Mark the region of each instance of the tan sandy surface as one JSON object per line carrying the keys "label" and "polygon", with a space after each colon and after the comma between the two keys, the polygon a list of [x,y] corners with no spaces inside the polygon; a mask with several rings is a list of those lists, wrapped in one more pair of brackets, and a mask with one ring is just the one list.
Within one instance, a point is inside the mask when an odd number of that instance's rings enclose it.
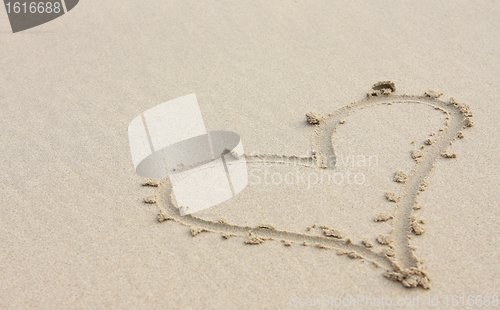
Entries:
{"label": "tan sandy surface", "polygon": [[[438,297],[441,307],[454,296],[500,295],[499,127],[500,113],[500,5],[494,2],[410,1],[105,1],[85,0],[66,15],[44,25],[12,35],[5,10],[0,9],[0,265],[0,309],[94,309],[98,308],[121,309],[292,309],[294,299],[332,297],[347,298],[362,295],[372,298],[422,298],[424,306],[407,308],[428,308],[428,299]],[[225,240],[216,232],[191,236],[189,228],[172,221],[158,223],[158,205],[142,203],[143,197],[155,194],[156,188],[141,187],[142,178],[134,174],[126,128],[133,118],[156,104],[195,92],[208,130],[232,130],[240,135],[247,153],[310,155],[313,127],[304,120],[310,110],[325,115],[364,97],[376,81],[394,80],[398,94],[423,95],[429,88],[443,91],[442,101],[453,97],[472,106],[474,125],[447,151],[458,154],[456,159],[438,159],[420,198],[419,218],[425,218],[425,234],[412,237],[416,257],[423,258],[430,274],[431,289],[407,288],[382,276],[383,270],[328,250],[294,244],[288,248],[276,240],[248,246],[240,236]],[[377,235],[391,233],[391,222],[374,223],[373,218],[383,212],[393,212],[396,205],[383,196],[388,191],[399,193],[402,185],[391,180],[398,169],[409,174],[415,164],[409,153],[446,125],[443,114],[427,106],[396,104],[357,110],[338,129],[333,141],[338,156],[377,156],[378,162],[370,166],[338,165],[338,173],[363,173],[364,184],[302,185],[249,184],[238,197],[198,214],[205,219],[225,218],[234,225],[271,224],[277,229],[315,235],[321,232],[305,229],[316,223],[338,229],[357,243],[368,237],[378,250]],[[268,169],[285,174],[286,167],[277,166]]]}

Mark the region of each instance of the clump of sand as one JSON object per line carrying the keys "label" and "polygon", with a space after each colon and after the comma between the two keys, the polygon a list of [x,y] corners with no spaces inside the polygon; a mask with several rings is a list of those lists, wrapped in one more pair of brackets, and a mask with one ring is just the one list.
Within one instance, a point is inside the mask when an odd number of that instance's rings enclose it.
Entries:
{"label": "clump of sand", "polygon": [[391,202],[398,202],[399,198],[394,192],[386,192],[385,195],[386,199]]}
{"label": "clump of sand", "polygon": [[258,227],[259,228],[271,230],[275,230],[275,229],[272,225],[268,224],[259,224]]}
{"label": "clump of sand", "polygon": [[424,153],[420,150],[413,150],[411,154],[412,158],[416,160],[417,160],[422,157],[423,157]]}
{"label": "clump of sand", "polygon": [[321,227],[325,236],[329,237],[338,238],[336,239],[341,239],[345,236],[344,235],[341,231],[323,226]]}
{"label": "clump of sand", "polygon": [[224,234],[221,234],[223,239],[228,239],[232,237],[234,237],[234,235],[226,233],[222,233]]}
{"label": "clump of sand", "polygon": [[418,219],[412,218],[411,221],[411,229],[416,235],[420,235],[424,233],[425,231],[423,224],[425,224],[425,220],[423,219]]}
{"label": "clump of sand", "polygon": [[324,249],[329,249],[329,247],[328,247],[323,244],[319,243],[315,243],[315,245],[313,245],[317,248]]}
{"label": "clump of sand", "polygon": [[265,240],[265,239],[258,236],[251,232],[249,232],[249,234],[246,240],[245,241],[246,244],[254,245],[263,243]]}
{"label": "clump of sand", "polygon": [[427,179],[424,179],[420,185],[419,187],[419,191],[421,191],[421,192],[425,190],[425,189],[428,185],[428,183]]}
{"label": "clump of sand", "polygon": [[150,179],[146,180],[146,181],[142,183],[142,187],[143,186],[158,187],[161,182],[160,180],[154,179]]}
{"label": "clump of sand", "polygon": [[435,90],[427,90],[429,91],[425,92],[425,96],[436,99],[443,95],[443,93]]}
{"label": "clump of sand", "polygon": [[457,156],[456,154],[452,153],[445,152],[441,154],[442,157],[447,158],[456,158]]}
{"label": "clump of sand", "polygon": [[363,257],[357,253],[358,252],[352,251],[348,253],[347,252],[347,256],[352,259],[360,259]]}
{"label": "clump of sand", "polygon": [[408,177],[408,175],[404,172],[400,170],[399,170],[395,173],[393,181],[400,183],[405,183],[407,181]]}
{"label": "clump of sand", "polygon": [[361,241],[363,245],[367,248],[371,248],[373,247],[373,243],[367,238],[366,238]]}
{"label": "clump of sand", "polygon": [[152,204],[156,204],[157,200],[156,202],[156,196],[153,195],[153,196],[144,197],[143,200],[144,203]]}
{"label": "clump of sand", "polygon": [[382,275],[387,278],[394,281],[398,281],[402,283],[406,287],[415,287],[420,286],[426,289],[430,289],[429,277],[427,271],[419,267],[411,267],[413,268],[405,269],[400,271],[392,272],[387,272]]}
{"label": "clump of sand", "polygon": [[172,220],[173,220],[173,216],[172,218],[166,211],[162,210],[161,209],[158,215],[158,220],[160,223],[165,221]]}
{"label": "clump of sand", "polygon": [[385,235],[381,234],[377,237],[377,241],[381,244],[384,245],[389,245],[391,241],[391,239],[389,235]]}
{"label": "clump of sand", "polygon": [[314,111],[313,111],[306,113],[306,118],[309,123],[314,125],[318,124],[326,118],[322,115]]}
{"label": "clump of sand", "polygon": [[206,232],[206,230],[202,228],[198,227],[193,227],[190,229],[192,236],[196,236],[201,233],[204,232]]}
{"label": "clump of sand", "polygon": [[374,218],[375,223],[376,222],[383,222],[388,221],[388,220],[393,218],[393,215],[389,213],[382,213],[378,215]]}
{"label": "clump of sand", "polygon": [[396,91],[395,83],[391,81],[382,81],[377,83],[372,86],[373,91],[368,93],[367,94],[368,97],[373,97],[381,95],[389,95],[392,93]]}

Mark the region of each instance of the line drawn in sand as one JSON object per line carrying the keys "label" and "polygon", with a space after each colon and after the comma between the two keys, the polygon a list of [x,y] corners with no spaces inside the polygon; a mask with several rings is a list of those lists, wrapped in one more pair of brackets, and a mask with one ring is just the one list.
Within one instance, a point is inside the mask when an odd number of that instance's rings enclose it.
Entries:
{"label": "line drawn in sand", "polygon": [[448,147],[455,141],[464,137],[462,130],[473,126],[472,115],[469,106],[451,98],[447,102],[437,99],[443,94],[429,89],[423,96],[396,95],[394,82],[384,81],[376,84],[372,87],[373,91],[367,94],[367,98],[350,104],[326,116],[311,112],[306,115],[307,121],[315,127],[312,139],[312,156],[305,157],[265,154],[243,154],[247,163],[273,163],[283,164],[293,160],[298,164],[313,169],[335,169],[335,154],[332,141],[337,128],[342,125],[350,114],[357,110],[383,104],[390,105],[397,103],[428,105],[446,114],[446,128],[425,142],[425,148],[413,151],[411,155],[416,163],[412,172],[408,175],[401,171],[395,171],[394,182],[402,183],[402,189],[399,196],[390,192],[385,193],[387,200],[398,205],[393,213],[383,213],[375,217],[374,222],[392,221],[392,229],[390,235],[378,235],[377,242],[387,247],[381,252],[376,252],[371,241],[365,238],[360,244],[356,244],[341,232],[325,226],[316,225],[306,228],[319,230],[323,234],[315,236],[275,229],[269,225],[261,225],[254,227],[233,225],[224,220],[218,222],[202,219],[192,215],[181,216],[170,178],[148,180],[141,185],[157,187],[156,195],[144,198],[144,202],[156,204],[159,208],[158,221],[162,222],[171,220],[189,227],[193,236],[205,231],[221,234],[225,239],[233,236],[244,237],[246,244],[259,244],[267,240],[275,240],[283,242],[285,246],[300,244],[325,249],[335,250],[338,255],[346,255],[350,258],[370,261],[377,267],[385,270],[383,276],[391,280],[401,282],[405,287],[430,289],[430,277],[423,260],[415,256],[413,248],[410,243],[411,236],[424,234],[424,220],[417,217],[417,212],[421,207],[418,202],[418,197],[427,185],[427,178],[439,158],[456,158],[456,154],[447,153]]}

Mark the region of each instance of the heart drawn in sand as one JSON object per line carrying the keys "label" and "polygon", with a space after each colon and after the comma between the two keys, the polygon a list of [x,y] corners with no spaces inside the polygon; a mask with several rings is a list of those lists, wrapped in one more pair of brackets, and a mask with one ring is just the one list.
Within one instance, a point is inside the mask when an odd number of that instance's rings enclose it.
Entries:
{"label": "heart drawn in sand", "polygon": [[[422,260],[416,257],[409,241],[411,234],[419,235],[423,233],[422,221],[417,219],[414,213],[419,209],[418,197],[427,185],[426,179],[431,171],[436,160],[441,157],[448,158],[455,158],[455,154],[450,154],[445,150],[458,138],[463,138],[462,130],[473,125],[468,105],[460,103],[452,97],[448,102],[437,100],[442,94],[435,91],[428,91],[422,96],[396,95],[394,83],[386,81],[375,84],[372,92],[367,94],[367,98],[344,107],[325,117],[312,112],[306,115],[308,122],[316,126],[312,139],[313,156],[307,157],[288,156],[298,164],[315,169],[335,169],[335,153],[331,140],[337,126],[343,124],[345,118],[354,111],[377,105],[397,103],[412,104],[426,104],[446,114],[446,127],[424,150],[414,151],[411,157],[417,162],[409,176],[399,171],[394,175],[394,181],[404,184],[399,196],[393,193],[386,193],[386,199],[397,204],[394,214],[380,214],[374,221],[385,221],[392,220],[392,230],[389,236],[380,235],[377,242],[388,246],[381,253],[373,250],[371,242],[366,240],[357,245],[334,229],[325,226],[313,227],[320,229],[324,234],[316,236],[277,230],[267,224],[254,227],[233,225],[224,221],[217,222],[203,219],[190,215],[181,216],[173,192],[171,183],[168,178],[161,180],[149,180],[142,185],[158,187],[157,193],[143,200],[148,203],[155,203],[160,209],[158,217],[160,222],[172,220],[191,228],[193,236],[205,231],[221,234],[225,238],[236,236],[245,237],[245,244],[259,244],[267,240],[281,240],[285,245],[300,244],[335,250],[340,255],[346,255],[353,259],[364,259],[385,270],[384,277],[401,283],[406,287],[417,287],[430,288],[429,274]],[[247,162],[251,163],[268,162],[283,163],[286,156],[266,155],[245,155]]]}

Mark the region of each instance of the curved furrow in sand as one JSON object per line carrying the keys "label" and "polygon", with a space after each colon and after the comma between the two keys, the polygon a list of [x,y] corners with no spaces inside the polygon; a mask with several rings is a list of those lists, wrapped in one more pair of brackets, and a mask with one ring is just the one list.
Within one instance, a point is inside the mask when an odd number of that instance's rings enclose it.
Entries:
{"label": "curved furrow in sand", "polygon": [[391,234],[395,245],[395,269],[401,269],[403,270],[418,267],[420,263],[411,250],[408,237],[412,229],[412,214],[414,209],[417,205],[417,198],[420,192],[424,190],[427,184],[426,179],[433,168],[435,163],[452,143],[458,138],[461,131],[468,122],[468,118],[464,115],[460,106],[426,98],[420,98],[420,100],[426,100],[426,103],[444,111],[448,114],[447,122],[447,126],[432,144],[426,147],[423,156],[417,159],[416,165],[402,188],[399,201],[393,219],[393,226]]}
{"label": "curved furrow in sand", "polygon": [[257,244],[267,239],[280,240],[287,244],[296,243],[337,250],[339,254],[345,254],[352,258],[364,258],[387,270],[384,276],[390,279],[402,282],[403,286],[429,288],[429,282],[428,273],[414,254],[409,243],[414,219],[412,215],[417,203],[417,197],[426,185],[426,178],[432,170],[435,162],[446,150],[461,133],[462,128],[473,126],[470,120],[472,116],[467,105],[460,104],[453,99],[448,102],[444,102],[426,93],[427,96],[386,95],[371,97],[351,104],[338,110],[320,121],[316,128],[312,138],[313,155],[309,157],[290,156],[275,154],[266,155],[260,154],[245,154],[248,163],[263,163],[294,164],[314,168],[335,168],[335,152],[332,143],[337,126],[344,123],[344,119],[355,110],[381,104],[405,103],[410,104],[427,104],[447,114],[447,126],[419,157],[415,166],[402,188],[396,209],[393,215],[391,238],[388,251],[384,253],[377,253],[362,245],[353,244],[349,238],[343,239],[333,238],[325,233],[324,237],[277,230],[271,227],[254,227],[233,225],[223,222],[213,222],[189,215],[181,216],[175,203],[172,187],[168,179],[160,184],[160,188],[154,200],[160,208],[159,221],[173,220],[189,227],[194,235],[202,231],[208,231],[218,233],[225,237],[236,236],[247,237],[246,243]]}
{"label": "curved furrow in sand", "polygon": [[409,237],[412,232],[414,218],[412,214],[417,205],[417,197],[427,184],[425,179],[430,173],[436,161],[461,134],[462,129],[472,125],[471,119],[472,115],[467,105],[461,104],[452,98],[448,103],[429,96],[396,96],[392,95],[366,99],[352,104],[332,114],[318,126],[313,137],[313,149],[315,153],[332,154],[333,158],[330,162],[335,163],[335,152],[332,143],[337,126],[343,123],[345,118],[352,112],[358,109],[380,104],[406,103],[411,104],[426,104],[447,114],[447,126],[431,144],[426,147],[420,158],[417,158],[417,162],[412,172],[405,183],[401,191],[396,210],[393,216],[390,247],[393,252],[388,258],[392,261],[394,271],[384,275],[391,279],[400,281],[406,286],[410,287],[421,286],[425,288],[429,287],[429,279],[425,268],[415,256],[411,247]]}
{"label": "curved furrow in sand", "polygon": [[161,183],[158,192],[164,194],[156,196],[156,202],[160,209],[160,213],[159,217],[160,221],[169,220],[173,220],[184,225],[189,227],[194,231],[207,231],[217,233],[227,237],[236,236],[249,238],[250,242],[246,243],[255,243],[250,240],[254,236],[256,242],[267,240],[275,240],[282,241],[286,243],[294,243],[319,247],[320,248],[340,250],[339,254],[345,254],[352,258],[364,258],[387,270],[391,270],[391,263],[385,256],[376,253],[361,245],[353,244],[350,239],[340,239],[328,237],[301,234],[287,231],[282,231],[269,227],[260,226],[256,227],[232,225],[224,222],[215,222],[206,220],[190,215],[181,216],[175,203],[175,199],[172,199],[173,195],[172,186],[168,180]]}

